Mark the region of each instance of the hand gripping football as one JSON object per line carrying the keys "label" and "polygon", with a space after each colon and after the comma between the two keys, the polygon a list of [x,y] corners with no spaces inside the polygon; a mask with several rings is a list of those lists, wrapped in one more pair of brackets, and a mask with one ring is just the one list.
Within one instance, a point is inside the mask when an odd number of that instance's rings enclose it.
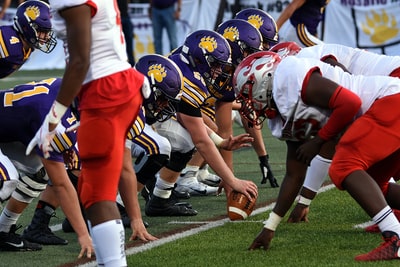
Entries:
{"label": "hand gripping football", "polygon": [[243,220],[247,218],[252,212],[255,206],[255,204],[257,200],[254,196],[251,200],[251,201],[243,194],[239,192],[233,190],[230,194],[227,201],[227,208],[228,216],[232,221],[239,220]]}

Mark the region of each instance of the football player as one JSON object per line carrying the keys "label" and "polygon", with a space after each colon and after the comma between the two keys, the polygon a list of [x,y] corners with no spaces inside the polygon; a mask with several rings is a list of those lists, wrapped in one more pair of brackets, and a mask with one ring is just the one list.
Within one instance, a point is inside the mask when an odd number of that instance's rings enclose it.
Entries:
{"label": "football player", "polygon": [[[57,1],[50,0],[54,28],[59,38],[63,40],[65,51],[66,66],[60,90],[48,115],[37,134],[28,147],[27,152],[37,145],[41,148],[45,156],[48,155],[49,143],[53,135],[53,130],[59,122],[60,118],[76,97],[79,97],[80,125],[78,134],[79,154],[82,163],[81,174],[78,181],[79,196],[85,210],[96,253],[96,260],[99,265],[112,266],[126,266],[125,243],[125,230],[116,203],[116,194],[123,164],[124,146],[127,133],[138,113],[144,97],[149,96],[149,89],[147,81],[143,75],[134,70],[127,60],[125,41],[120,24],[121,19],[116,1],[100,0],[83,1],[79,0]],[[91,254],[85,255],[90,258]]]}
{"label": "football player", "polygon": [[[400,171],[397,162],[400,158],[396,141],[399,136],[400,124],[397,119],[396,106],[400,105],[400,83],[398,79],[382,76],[371,76],[351,75],[340,68],[334,67],[317,59],[301,58],[289,56],[282,60],[278,54],[271,52],[259,52],[245,59],[235,72],[234,79],[235,89],[240,100],[244,102],[260,116],[252,116],[247,119],[257,120],[267,115],[272,135],[287,142],[287,169],[276,204],[266,221],[262,230],[253,241],[249,249],[263,248],[268,250],[276,228],[290,207],[303,182],[308,165],[328,140],[339,139],[329,172],[330,177],[337,188],[347,191],[359,204],[379,227],[385,241],[382,245],[368,253],[355,257],[357,261],[389,260],[398,258],[397,251],[399,247],[400,224],[389,206],[400,208],[400,185],[387,182]],[[260,95],[268,97],[260,99]]]}
{"label": "football player", "polygon": [[[233,67],[237,66],[243,58],[250,54],[261,50],[262,37],[258,29],[245,20],[237,19],[232,19],[224,22],[219,25],[216,31],[222,35],[229,43],[232,53],[231,57],[232,59]],[[234,92],[229,81],[220,91],[220,97],[211,99],[207,102],[214,105],[203,106],[202,109],[203,118],[207,126],[211,128],[215,131],[222,137],[228,138],[233,133],[232,128],[232,121],[231,117],[234,98]],[[191,193],[201,191],[195,186],[198,184],[192,181],[204,181],[200,178],[201,166],[205,163],[200,153],[195,153],[181,174],[177,182],[177,186],[176,191],[187,190]],[[232,151],[221,150],[220,152],[228,166],[233,170]],[[230,193],[229,188],[226,187],[226,196]],[[207,194],[211,194],[210,190],[207,190]],[[214,186],[218,186],[217,182]],[[212,193],[215,193],[215,189]]]}
{"label": "football player", "polygon": [[[138,190],[142,190],[142,195],[145,199],[147,203],[150,198],[153,191],[156,180],[155,176],[164,166],[169,166],[173,156],[171,152],[173,146],[168,139],[153,129],[153,126],[157,123],[162,123],[176,116],[176,108],[180,100],[182,92],[183,80],[182,73],[176,64],[171,60],[163,56],[154,54],[141,57],[135,65],[135,68],[145,76],[149,81],[152,92],[149,98],[143,102],[143,116],[137,118],[136,127],[132,127],[128,135],[128,140],[126,145],[131,149],[132,145],[139,146],[143,152],[137,159],[135,164],[135,168],[139,185]],[[179,202],[178,198],[173,197],[169,199],[169,204],[174,207],[181,206],[180,210],[184,210],[185,213],[198,213],[188,203]],[[172,208],[163,212],[164,216],[168,213],[179,212],[179,209]],[[142,130],[138,129],[138,125],[142,126]],[[169,214],[173,216],[178,214]]]}
{"label": "football player", "polygon": [[[259,29],[262,36],[263,47],[262,51],[267,51],[274,45],[278,43],[279,39],[278,31],[275,20],[265,11],[255,8],[248,8],[243,10],[242,10],[236,14],[235,18],[246,20]],[[261,127],[257,125],[252,125],[247,122],[245,118],[241,118],[243,127],[254,139],[252,145],[259,159],[259,164],[262,175],[261,184],[265,184],[268,180],[272,188],[273,187],[280,187],[272,171],[272,169],[269,163],[269,156],[263,138]],[[240,108],[235,104],[236,109]]]}
{"label": "football player", "polygon": [[263,10],[255,8],[246,8],[237,13],[234,18],[237,19],[242,19],[247,21],[257,28],[260,32],[262,36],[263,49],[262,50],[266,51],[270,49],[274,45],[278,43],[279,41],[278,29],[275,21],[272,16]]}
{"label": "football player", "polygon": [[[16,222],[25,208],[44,190],[50,190],[56,195],[67,218],[73,219],[73,226],[76,231],[81,248],[80,256],[84,253],[92,253],[93,249],[92,242],[79,208],[78,196],[64,168],[63,152],[75,144],[76,138],[76,131],[66,132],[66,130],[77,122],[75,117],[69,108],[61,119],[61,122],[55,130],[55,136],[51,143],[51,149],[49,156],[45,158],[42,152],[39,148],[26,156],[24,151],[40,126],[52,104],[60,88],[61,79],[51,78],[38,82],[33,82],[17,86],[11,89],[0,91],[1,103],[0,111],[2,115],[0,118],[2,126],[0,132],[1,149],[3,153],[1,162],[2,183],[1,192],[7,192],[1,196],[3,201],[10,197],[0,216],[0,249],[14,251],[39,250],[42,246],[27,241],[16,233]],[[13,164],[6,160],[5,155],[9,158]],[[46,186],[50,180],[52,186]],[[66,244],[66,240],[57,241]],[[15,168],[21,173],[20,177]],[[16,179],[20,182],[15,183]]]}
{"label": "football player", "polygon": [[[131,227],[133,230],[130,240],[138,238],[144,241],[150,241],[157,238],[148,233],[143,222],[136,193],[132,193],[132,189],[140,191],[144,184],[148,184],[151,177],[152,177],[168,162],[171,147],[167,139],[161,136],[152,129],[151,125],[156,121],[163,121],[168,119],[175,114],[175,106],[180,98],[182,83],[182,75],[179,69],[172,61],[165,57],[160,55],[146,55],[139,59],[135,66],[138,71],[144,74],[149,81],[151,92],[150,96],[143,101],[143,106],[128,133],[125,145],[123,166],[119,188],[119,195],[117,198],[117,203],[123,223],[125,227]],[[42,214],[35,212],[34,218],[29,226],[24,232],[24,237],[31,237],[32,241],[40,242],[44,237],[40,234],[39,229],[48,228],[49,220],[41,220]],[[140,156],[136,165],[137,174],[132,167],[132,156],[135,145],[141,147],[145,154]],[[70,173],[74,170],[80,171],[79,165],[73,164],[68,167],[70,170],[69,174],[76,185],[78,182],[78,173]],[[68,219],[63,221],[63,230],[66,232],[72,232],[73,230]],[[48,198],[46,202],[52,202]],[[74,161],[81,163],[78,159]],[[79,155],[77,150],[75,155]]]}
{"label": "football player", "polygon": [[[382,75],[400,78],[400,56],[389,56],[378,54],[364,50],[336,44],[321,44],[301,49],[292,43],[280,43],[270,50],[279,52],[285,50],[294,52],[284,52],[287,54],[294,54],[298,57],[305,58],[315,58],[334,66],[338,66],[347,71],[353,74],[362,75]],[[309,205],[316,195],[318,190],[321,186],[327,175],[334,149],[335,143],[331,142],[331,147],[314,157],[307,172],[302,190],[298,199],[298,202],[289,217],[289,222],[307,221],[307,216],[309,209]],[[368,231],[380,231],[376,224],[365,229]],[[396,217],[400,218],[400,213],[396,210],[394,210]]]}
{"label": "football player", "polygon": [[302,47],[307,47],[323,43],[317,36],[318,25],[323,21],[325,8],[329,1],[330,0],[292,0],[280,14],[276,21],[277,26],[279,31],[280,41],[281,42],[293,41],[297,43]]}
{"label": "football player", "polygon": [[0,78],[3,78],[11,74],[20,68],[30,56],[34,49],[37,49],[45,53],[50,53],[55,47],[57,43],[52,28],[52,24],[50,18],[50,10],[49,5],[42,1],[34,0],[23,2],[18,6],[16,12],[13,25],[6,25],[0,26]]}
{"label": "football player", "polygon": [[169,58],[176,63],[182,72],[184,81],[184,86],[176,115],[177,119],[172,118],[164,122],[156,122],[154,126],[158,133],[169,139],[172,149],[169,164],[160,170],[152,196],[146,205],[145,211],[147,216],[166,216],[175,215],[192,216],[198,213],[193,210],[189,210],[186,205],[175,205],[170,199],[172,191],[180,173],[192,156],[195,148],[227,185],[243,193],[249,198],[253,195],[257,195],[257,187],[253,182],[237,179],[224,161],[217,148],[234,149],[249,145],[246,143],[253,139],[246,134],[224,139],[205,125],[202,115],[202,108],[207,107],[214,104],[207,102],[215,97],[220,98],[224,96],[220,90],[230,82],[231,64],[231,51],[227,40],[217,32],[206,30],[198,30],[187,36],[183,45],[172,53]]}

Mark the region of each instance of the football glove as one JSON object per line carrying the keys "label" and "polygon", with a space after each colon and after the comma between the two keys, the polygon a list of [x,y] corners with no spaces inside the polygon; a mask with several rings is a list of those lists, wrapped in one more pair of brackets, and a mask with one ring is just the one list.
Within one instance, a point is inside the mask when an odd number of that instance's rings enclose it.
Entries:
{"label": "football glove", "polygon": [[54,150],[53,149],[50,144],[52,140],[56,133],[56,129],[52,130],[54,131],[49,131],[49,113],[45,118],[42,125],[36,133],[35,135],[28,145],[26,151],[26,155],[29,155],[35,146],[38,145],[39,149],[43,152],[44,158],[48,158],[50,156],[50,152]]}
{"label": "football glove", "polygon": [[273,187],[274,188],[279,187],[279,185],[276,179],[273,174],[270,166],[268,160],[268,154],[267,157],[265,161],[260,161],[260,166],[261,172],[263,177],[262,178],[261,184],[265,184],[267,180],[268,179],[272,188]]}

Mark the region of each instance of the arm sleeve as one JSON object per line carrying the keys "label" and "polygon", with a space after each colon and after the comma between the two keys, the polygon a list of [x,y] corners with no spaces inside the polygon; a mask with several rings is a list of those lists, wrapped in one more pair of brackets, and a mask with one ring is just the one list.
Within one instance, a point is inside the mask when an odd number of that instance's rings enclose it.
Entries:
{"label": "arm sleeve", "polygon": [[361,106],[361,100],[358,95],[343,87],[339,86],[332,95],[329,102],[329,108],[333,110],[326,124],[319,130],[318,134],[322,140],[328,140],[334,137],[342,131],[346,126],[352,122],[354,118]]}

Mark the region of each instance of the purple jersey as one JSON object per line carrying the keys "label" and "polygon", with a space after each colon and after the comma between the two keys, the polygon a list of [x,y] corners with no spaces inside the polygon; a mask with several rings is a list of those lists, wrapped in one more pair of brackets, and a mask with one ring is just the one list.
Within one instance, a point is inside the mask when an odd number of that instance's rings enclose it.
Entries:
{"label": "purple jersey", "polygon": [[4,26],[0,26],[0,78],[3,78],[11,74],[20,68],[30,56],[32,49],[24,50],[22,41],[18,32],[14,29],[12,25],[6,25]]}
{"label": "purple jersey", "polygon": [[[41,126],[44,119],[48,113],[56,97],[60,87],[61,79],[55,78],[50,78],[45,80],[19,85],[11,89],[0,91],[0,97],[1,101],[0,110],[0,123],[3,127],[0,127],[0,142],[13,142],[18,141],[27,146]],[[76,131],[70,132],[65,132],[65,130],[76,123],[76,119],[69,108],[56,129],[57,133],[51,144],[54,151],[50,152],[50,160],[63,161],[62,152],[74,146],[76,142]],[[37,153],[42,157],[44,157],[40,149],[36,148]]]}
{"label": "purple jersey", "polygon": [[323,19],[323,14],[325,6],[327,5],[329,0],[306,0],[304,4],[294,12],[290,18],[291,24],[296,27],[299,24],[304,24],[309,32],[313,35],[317,35],[317,28],[319,24]]}

